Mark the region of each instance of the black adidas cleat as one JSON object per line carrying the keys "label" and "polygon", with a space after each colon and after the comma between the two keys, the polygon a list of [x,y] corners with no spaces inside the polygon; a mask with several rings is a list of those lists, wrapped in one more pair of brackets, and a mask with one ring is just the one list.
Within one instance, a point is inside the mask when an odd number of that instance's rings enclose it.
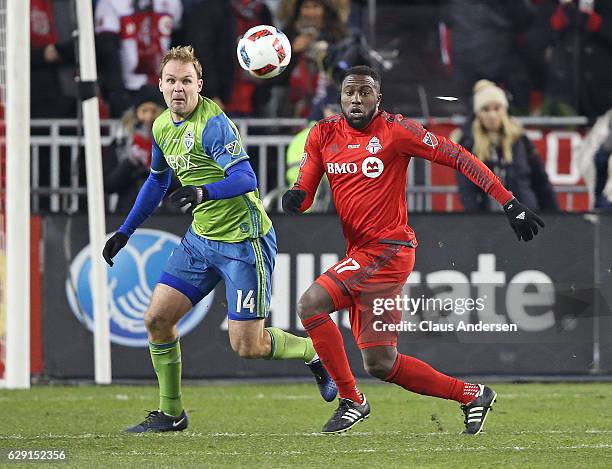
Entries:
{"label": "black adidas cleat", "polygon": [[157,432],[182,431],[188,427],[188,417],[184,410],[178,417],[170,416],[158,410],[154,411],[150,411],[144,421],[134,426],[125,429],[124,432],[131,433]]}
{"label": "black adidas cleat", "polygon": [[362,404],[357,404],[352,400],[344,398],[339,398],[339,405],[330,419],[325,425],[322,430],[322,433],[327,434],[332,434],[345,432],[351,428],[356,424],[368,418],[370,414],[370,406],[364,395]]}
{"label": "black adidas cleat", "polygon": [[306,364],[314,375],[321,395],[325,401],[330,402],[336,398],[338,391],[335,383],[323,365],[319,358],[311,362]]}
{"label": "black adidas cleat", "polygon": [[487,416],[492,408],[492,404],[496,401],[497,394],[494,390],[479,383],[480,390],[476,398],[468,404],[460,406],[465,416],[464,423],[466,428],[463,432],[463,434],[470,435],[478,435],[482,430]]}

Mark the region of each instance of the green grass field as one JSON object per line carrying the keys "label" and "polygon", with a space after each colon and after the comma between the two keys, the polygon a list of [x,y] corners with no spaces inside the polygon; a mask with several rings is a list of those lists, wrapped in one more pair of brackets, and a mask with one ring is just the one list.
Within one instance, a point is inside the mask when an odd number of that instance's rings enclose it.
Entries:
{"label": "green grass field", "polygon": [[[121,467],[125,466],[168,467],[425,467],[555,467],[559,468],[612,467],[612,384],[500,384],[494,386],[499,396],[493,412],[489,415],[485,432],[475,437],[461,436],[463,415],[455,402],[413,395],[393,385],[373,383],[360,386],[372,404],[372,416],[344,435],[326,436],[317,433],[337,405],[322,402],[313,384],[246,384],[192,385],[187,383],[184,389],[184,400],[190,419],[190,428],[183,433],[133,435],[121,434],[121,429],[142,419],[146,410],[156,407],[156,388],[149,386],[38,386],[29,391],[0,391],[0,449],[66,449],[69,461],[61,467]],[[30,467],[34,465],[11,463],[8,467]]]}

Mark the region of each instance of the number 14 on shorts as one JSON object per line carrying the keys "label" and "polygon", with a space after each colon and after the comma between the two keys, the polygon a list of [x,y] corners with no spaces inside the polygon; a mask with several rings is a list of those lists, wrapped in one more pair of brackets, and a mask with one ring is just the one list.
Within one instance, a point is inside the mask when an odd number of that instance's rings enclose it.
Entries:
{"label": "number 14 on shorts", "polygon": [[247,291],[245,297],[243,290],[239,289],[235,292],[237,293],[236,310],[237,313],[240,313],[242,309],[248,309],[252,314],[255,308],[255,304],[254,291],[250,290]]}

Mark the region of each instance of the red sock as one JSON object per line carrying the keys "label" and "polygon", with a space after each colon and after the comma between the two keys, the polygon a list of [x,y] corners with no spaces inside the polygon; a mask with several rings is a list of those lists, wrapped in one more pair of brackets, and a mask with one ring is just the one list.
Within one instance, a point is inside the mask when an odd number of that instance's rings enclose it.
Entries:
{"label": "red sock", "polygon": [[440,373],[424,362],[415,358],[406,355],[398,354],[396,361],[392,370],[385,380],[398,385],[410,391],[425,395],[444,398],[454,400],[463,404],[467,404],[475,398],[479,391],[479,387]]}
{"label": "red sock", "polygon": [[326,369],[334,380],[338,388],[340,397],[350,399],[357,403],[362,403],[362,398],[361,394],[357,388],[355,380],[350,368],[344,347],[343,338],[338,328],[327,313],[321,313],[301,321],[312,340],[315,349]]}

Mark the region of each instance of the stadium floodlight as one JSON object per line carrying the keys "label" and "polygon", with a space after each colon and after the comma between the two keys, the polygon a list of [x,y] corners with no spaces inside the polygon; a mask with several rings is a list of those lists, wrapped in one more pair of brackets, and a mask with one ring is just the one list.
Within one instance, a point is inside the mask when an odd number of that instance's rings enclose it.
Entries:
{"label": "stadium floodlight", "polygon": [[21,0],[7,0],[4,4],[5,31],[3,31],[5,51],[5,88],[2,94],[2,101],[5,105],[6,139],[6,279],[4,287],[6,304],[6,353],[5,386],[12,389],[26,389],[30,387],[30,209],[30,160],[29,156],[30,140],[30,102],[29,98],[30,86],[30,2]]}
{"label": "stadium floodlight", "polygon": [[111,383],[110,329],[109,322],[106,268],[101,254],[106,238],[101,146],[99,108],[96,92],[97,70],[96,71],[92,2],[88,1],[76,1],[77,9],[80,81],[85,141],[88,211],[88,220],[90,240],[91,266],[91,282],[94,317],[94,348],[95,382],[99,384],[107,384]]}

